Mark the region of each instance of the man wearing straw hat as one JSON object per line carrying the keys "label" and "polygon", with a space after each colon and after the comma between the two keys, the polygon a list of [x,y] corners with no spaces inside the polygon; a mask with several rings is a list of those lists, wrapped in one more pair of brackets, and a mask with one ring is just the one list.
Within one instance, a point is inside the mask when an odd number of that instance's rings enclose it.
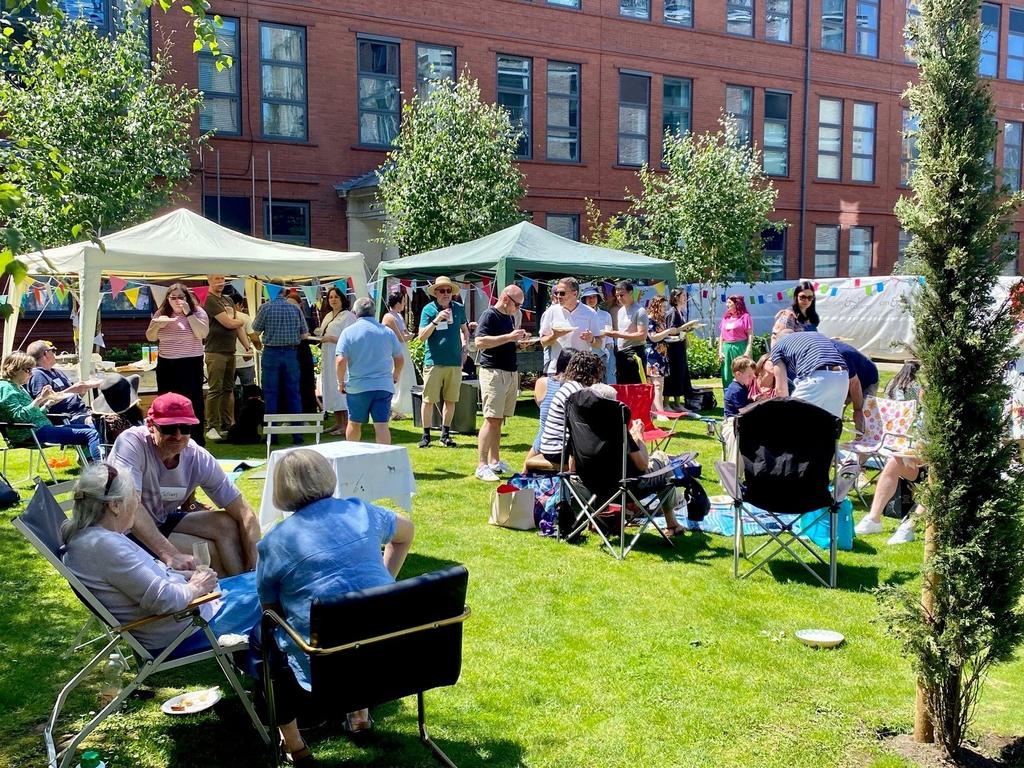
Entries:
{"label": "man wearing straw hat", "polygon": [[423,435],[417,447],[426,448],[431,444],[431,429],[433,404],[443,402],[440,444],[447,447],[457,446],[450,434],[450,429],[461,390],[462,370],[462,351],[468,345],[469,335],[467,320],[463,305],[451,301],[457,286],[448,277],[440,275],[426,290],[433,300],[423,308],[420,319],[418,337],[425,344],[424,379],[421,414],[423,429]]}

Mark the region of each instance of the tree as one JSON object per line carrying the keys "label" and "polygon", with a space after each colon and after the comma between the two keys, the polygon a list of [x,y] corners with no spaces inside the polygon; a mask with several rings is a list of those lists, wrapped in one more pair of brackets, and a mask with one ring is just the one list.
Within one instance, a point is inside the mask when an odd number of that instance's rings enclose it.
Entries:
{"label": "tree", "polygon": [[[1004,411],[1008,393],[1002,377],[1010,359],[1013,324],[1008,303],[992,306],[992,286],[1009,255],[1004,238],[1011,215],[1022,200],[999,186],[989,157],[995,153],[997,130],[990,88],[977,74],[980,49],[977,0],[917,0],[921,14],[910,35],[920,70],[919,82],[905,93],[921,124],[916,138],[920,154],[910,184],[915,197],[901,199],[895,208],[903,227],[914,236],[909,251],[921,267],[926,282],[913,308],[918,351],[926,384],[923,402],[926,420],[923,455],[930,472],[921,493],[926,525],[923,599],[901,589],[885,590],[888,620],[915,665],[925,713],[945,751],[956,754],[966,735],[983,680],[993,664],[1008,659],[1024,637],[1024,581],[1021,471],[1012,468]],[[930,740],[923,718],[915,730],[919,740]]]}
{"label": "tree", "polygon": [[[8,220],[29,242],[49,247],[71,241],[81,233],[83,222],[88,222],[98,235],[139,222],[171,199],[177,185],[191,177],[191,154],[199,141],[190,135],[193,117],[202,100],[198,92],[168,82],[169,68],[163,51],[150,64],[145,27],[129,18],[124,30],[112,38],[101,34],[83,20],[71,22],[45,18],[27,24],[27,41],[34,43],[25,50],[16,74],[0,81],[0,134],[19,138],[0,152],[0,164],[8,169],[7,178],[21,189],[20,203],[8,213]],[[60,194],[55,196],[51,176],[40,174],[32,165],[17,162],[23,146],[50,146],[68,166],[62,170]]]}
{"label": "tree", "polygon": [[524,220],[517,203],[526,194],[522,174],[514,162],[520,131],[512,126],[505,108],[481,102],[479,85],[464,72],[457,83],[438,82],[427,100],[415,97],[403,106],[401,128],[386,162],[379,168],[379,196],[387,216],[383,239],[397,246],[402,254],[411,254],[481,237]]}

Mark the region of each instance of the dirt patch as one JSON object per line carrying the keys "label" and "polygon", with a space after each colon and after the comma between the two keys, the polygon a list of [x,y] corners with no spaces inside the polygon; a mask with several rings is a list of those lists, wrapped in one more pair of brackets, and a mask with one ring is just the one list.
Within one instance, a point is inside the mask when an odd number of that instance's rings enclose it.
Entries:
{"label": "dirt patch", "polygon": [[1024,737],[1006,737],[995,735],[988,735],[977,741],[967,742],[955,759],[949,758],[938,744],[919,744],[908,734],[898,734],[883,739],[883,743],[893,752],[922,768],[1024,768]]}

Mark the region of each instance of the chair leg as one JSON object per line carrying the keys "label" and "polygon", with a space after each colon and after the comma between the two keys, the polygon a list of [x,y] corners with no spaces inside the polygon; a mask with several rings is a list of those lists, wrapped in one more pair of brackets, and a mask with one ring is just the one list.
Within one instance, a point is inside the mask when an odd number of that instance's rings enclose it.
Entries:
{"label": "chair leg", "polygon": [[743,546],[742,514],[740,505],[734,503],[734,578],[740,578],[740,553]]}
{"label": "chair leg", "polygon": [[417,693],[418,719],[420,738],[423,743],[428,746],[436,758],[443,764],[449,768],[458,768],[440,747],[430,738],[425,725],[424,695],[422,691]]}
{"label": "chair leg", "polygon": [[238,697],[265,745],[270,746],[274,744],[272,735],[267,727],[263,725],[258,716],[248,693],[241,684],[235,671],[218,647],[217,640],[208,624],[204,624],[203,629],[214,651],[214,657],[223,674]]}

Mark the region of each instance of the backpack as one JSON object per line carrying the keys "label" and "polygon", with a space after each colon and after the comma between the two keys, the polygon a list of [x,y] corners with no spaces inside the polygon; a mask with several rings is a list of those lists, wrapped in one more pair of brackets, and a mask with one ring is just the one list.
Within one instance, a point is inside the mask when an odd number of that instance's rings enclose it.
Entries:
{"label": "backpack", "polygon": [[236,399],[236,410],[235,423],[228,429],[227,440],[233,443],[255,443],[261,440],[259,429],[262,427],[266,409],[262,389],[257,385],[245,385],[242,389],[242,396]]}
{"label": "backpack", "polygon": [[713,391],[709,388],[705,388],[693,387],[693,394],[685,398],[685,405],[688,410],[697,411],[714,410],[717,406],[717,400]]}
{"label": "backpack", "polygon": [[20,496],[11,486],[7,481],[6,477],[0,474],[0,509],[5,509],[17,505],[20,501]]}
{"label": "backpack", "polygon": [[674,482],[677,487],[677,497],[682,496],[686,504],[688,520],[698,522],[703,521],[710,511],[711,505],[709,497],[699,480],[688,474],[677,478]]}

